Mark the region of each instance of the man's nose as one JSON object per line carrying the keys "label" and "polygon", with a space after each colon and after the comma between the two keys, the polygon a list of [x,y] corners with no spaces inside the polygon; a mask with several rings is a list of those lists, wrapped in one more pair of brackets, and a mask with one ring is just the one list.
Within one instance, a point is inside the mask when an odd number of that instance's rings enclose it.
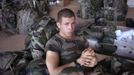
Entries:
{"label": "man's nose", "polygon": [[73,25],[70,24],[69,27],[69,29],[73,30],[71,29],[73,29]]}

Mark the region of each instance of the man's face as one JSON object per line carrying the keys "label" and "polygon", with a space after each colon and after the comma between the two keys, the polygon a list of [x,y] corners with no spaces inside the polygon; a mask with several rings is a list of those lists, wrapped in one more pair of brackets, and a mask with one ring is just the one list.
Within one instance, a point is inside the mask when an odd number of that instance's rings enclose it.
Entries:
{"label": "man's face", "polygon": [[58,28],[60,29],[60,33],[64,35],[65,36],[70,37],[74,34],[75,26],[75,17],[68,18],[66,17],[62,17],[61,21],[57,23]]}

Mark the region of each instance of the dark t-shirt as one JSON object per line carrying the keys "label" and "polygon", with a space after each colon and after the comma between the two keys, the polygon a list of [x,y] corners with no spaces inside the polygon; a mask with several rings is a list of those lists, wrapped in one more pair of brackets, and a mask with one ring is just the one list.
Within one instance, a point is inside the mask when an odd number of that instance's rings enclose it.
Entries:
{"label": "dark t-shirt", "polygon": [[82,37],[76,37],[76,39],[74,40],[67,40],[62,37],[58,34],[57,34],[54,36],[49,40],[48,41],[46,44],[45,49],[51,51],[55,52],[59,54],[60,64],[61,65],[63,65],[71,62],[75,60],[80,57],[81,54],[84,49],[88,47],[88,42]]}

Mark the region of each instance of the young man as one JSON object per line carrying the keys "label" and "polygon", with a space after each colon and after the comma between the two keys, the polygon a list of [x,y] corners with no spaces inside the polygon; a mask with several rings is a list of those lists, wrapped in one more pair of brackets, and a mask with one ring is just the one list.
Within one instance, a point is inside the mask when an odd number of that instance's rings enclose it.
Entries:
{"label": "young man", "polygon": [[[77,69],[83,72],[80,68],[85,67],[91,69],[91,67],[93,67],[97,64],[97,60],[94,52],[90,47],[89,49],[88,44],[86,40],[82,37],[80,37],[76,36],[74,32],[76,27],[75,20],[75,15],[73,11],[67,8],[64,8],[58,12],[57,20],[57,24],[59,31],[59,33],[58,33],[49,40],[48,41],[45,48],[46,48],[47,52],[46,53],[46,64],[50,75],[61,75],[66,73],[68,75],[70,74],[65,71],[68,67],[69,68]],[[78,75],[79,71],[73,72],[73,70],[70,69],[69,71],[71,74],[71,70],[73,74],[74,75],[74,74]]]}

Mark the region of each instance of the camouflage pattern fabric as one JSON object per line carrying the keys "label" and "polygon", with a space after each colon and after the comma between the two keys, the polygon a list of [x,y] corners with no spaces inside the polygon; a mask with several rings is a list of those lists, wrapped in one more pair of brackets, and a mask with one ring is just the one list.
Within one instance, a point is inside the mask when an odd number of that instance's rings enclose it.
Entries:
{"label": "camouflage pattern fabric", "polygon": [[3,28],[5,27],[2,27],[2,10],[0,8],[0,30]]}
{"label": "camouflage pattern fabric", "polygon": [[91,18],[93,18],[97,15],[99,15],[101,10],[102,10],[103,6],[103,0],[78,0],[78,2],[80,5],[80,12],[79,10],[80,17],[88,19]]}
{"label": "camouflage pattern fabric", "polygon": [[25,47],[29,49],[31,49],[31,51],[34,56],[32,57],[37,58],[35,57],[40,58],[41,58],[43,54],[44,57],[45,55],[44,56],[45,53],[44,52],[45,48],[44,50],[44,45],[45,45],[48,39],[49,39],[58,32],[55,20],[52,18],[48,16],[43,16],[43,17],[39,19],[32,24],[30,28],[31,28],[30,31],[29,35],[26,37],[25,43]]}
{"label": "camouflage pattern fabric", "polygon": [[109,68],[111,68],[110,65],[110,60],[105,60],[107,61],[102,61],[98,63],[95,67],[92,68],[88,67],[89,68],[82,67],[78,69],[79,68],[73,67],[66,68],[58,75],[113,75],[113,74]]}
{"label": "camouflage pattern fabric", "polygon": [[49,40],[48,41],[46,44],[45,48],[46,50],[50,50],[58,53],[60,57],[60,65],[61,65],[72,62],[73,61],[79,57],[84,49],[88,47],[88,44],[86,43],[86,39],[85,41],[82,37],[78,37],[74,40],[67,40],[63,38],[58,34],[57,34]]}
{"label": "camouflage pattern fabric", "polygon": [[[49,11],[49,6],[48,8],[47,0],[1,0],[0,3],[0,24],[1,22],[0,27],[2,29],[10,29],[12,31],[23,34],[27,35],[28,32],[29,34],[28,29],[33,23],[33,20],[34,22],[36,18],[37,19],[43,16],[44,15],[48,15]],[[18,30],[16,29],[19,29],[19,31]]]}
{"label": "camouflage pattern fabric", "polygon": [[[111,15],[112,19],[110,20],[113,20],[114,16],[115,15],[116,16],[118,21],[126,20],[125,19],[125,18],[127,11],[128,7],[127,4],[127,0],[78,0],[78,2],[80,6],[80,10],[78,10],[78,16],[83,18],[90,19],[90,18],[103,17],[106,15],[110,17]],[[112,14],[108,13],[112,11],[116,13],[116,15],[114,14],[110,13]]]}
{"label": "camouflage pattern fabric", "polygon": [[28,2],[30,6],[30,8],[31,8],[39,14],[39,16],[41,16],[49,14],[49,8],[47,0],[29,0]]}
{"label": "camouflage pattern fabric", "polygon": [[1,16],[2,14],[1,19],[2,19],[1,22],[2,20],[1,27],[3,29],[15,29],[17,27],[16,24],[17,23],[16,18],[16,14],[14,10],[12,9],[10,8],[12,7],[7,6],[9,7],[4,7],[4,9],[1,9]]}
{"label": "camouflage pattern fabric", "polygon": [[24,73],[22,74],[22,71],[25,70],[26,65],[27,67],[28,62],[26,62],[30,60],[29,59],[25,57],[28,56],[29,54],[28,55],[25,53],[25,49],[23,52],[23,50],[21,51],[10,51],[12,52],[8,51],[4,52],[0,52],[0,62],[1,60],[0,65],[0,74],[2,75],[26,75]]}
{"label": "camouflage pattern fabric", "polygon": [[45,59],[39,59],[37,60],[32,60],[28,65],[26,68],[26,74],[24,75],[48,75],[47,69],[44,62],[46,61],[42,61]]}
{"label": "camouflage pattern fabric", "polygon": [[118,58],[112,58],[111,67],[111,71],[112,69],[113,74],[118,75],[133,75],[134,73],[133,64],[134,66],[134,61],[129,60],[122,58],[116,57]]}
{"label": "camouflage pattern fabric", "polygon": [[0,10],[1,15],[0,13],[1,17],[0,19],[1,25],[0,26],[2,30],[4,30],[9,29],[11,33],[12,32],[17,33],[17,14],[16,14],[18,10],[17,8],[18,8],[16,3],[14,2],[17,0],[1,0],[0,3],[0,8],[1,12]]}
{"label": "camouflage pattern fabric", "polygon": [[19,10],[21,11],[17,12],[17,24],[19,31],[19,33],[24,35],[28,35],[28,34],[30,31],[29,30],[31,26],[34,22],[35,20],[38,16],[37,12],[33,11],[30,9],[25,9],[23,10]]}
{"label": "camouflage pattern fabric", "polygon": [[[116,16],[118,21],[126,20],[125,19],[125,18],[127,11],[128,7],[127,4],[127,0],[104,0],[104,9],[109,10],[110,7],[113,11],[114,9],[115,14],[112,16]],[[110,15],[112,15],[111,13]]]}
{"label": "camouflage pattern fabric", "polygon": [[27,35],[31,32],[28,30],[32,29],[30,28],[32,24],[35,24],[33,23],[44,16],[44,15],[48,15],[49,11],[48,4],[47,6],[47,1],[45,0],[27,0],[26,2],[28,3],[24,4],[23,8],[17,12],[17,25],[19,29],[20,34],[24,34]]}

